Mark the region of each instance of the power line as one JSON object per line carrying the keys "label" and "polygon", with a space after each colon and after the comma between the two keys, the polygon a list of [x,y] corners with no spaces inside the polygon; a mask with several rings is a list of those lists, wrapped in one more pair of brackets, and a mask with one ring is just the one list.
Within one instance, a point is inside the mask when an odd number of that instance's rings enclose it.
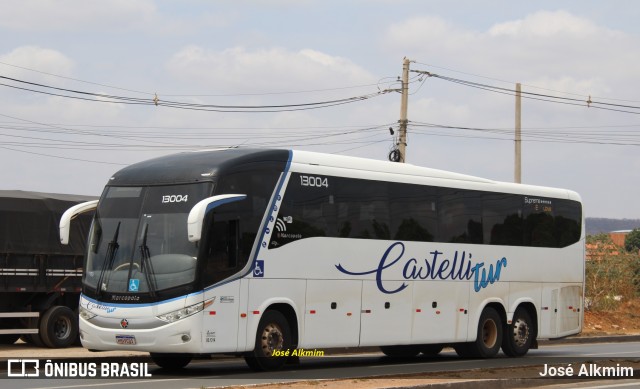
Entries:
{"label": "power line", "polygon": [[[592,132],[582,133],[575,131],[560,132],[556,131],[552,132],[546,131],[523,131],[522,135],[523,139],[531,142],[574,143],[628,146],[640,146],[640,132],[623,132],[619,133],[601,132]],[[411,122],[410,125],[414,134],[455,137],[498,140],[513,141],[512,134],[514,129],[489,128],[469,127],[416,122]],[[478,133],[498,135],[493,137],[484,135],[469,136],[465,135],[446,133],[438,133],[433,131],[436,130],[463,130]],[[505,137],[497,137],[501,135]]]}
{"label": "power line", "polygon": [[0,86],[3,86],[30,92],[95,102],[125,104],[160,106],[189,110],[221,112],[235,112],[254,113],[261,112],[265,113],[272,112],[298,111],[323,108],[366,100],[375,97],[394,91],[387,89],[367,94],[338,99],[313,102],[291,104],[267,105],[228,105],[200,104],[166,100],[161,100],[156,97],[152,99],[147,99],[124,96],[110,95],[56,87],[39,83],[31,82],[4,76],[0,76],[0,79],[4,79],[16,83],[78,95],[76,96],[39,90],[0,83]]}
{"label": "power line", "polygon": [[[640,110],[640,106],[636,106],[620,104],[607,103],[598,101],[594,101],[591,97],[585,100],[551,95],[531,92],[521,91],[521,97],[529,99],[560,104],[578,106],[603,110],[611,111],[634,114],[640,114],[640,111],[631,111],[628,109],[635,109]],[[515,96],[516,92],[514,89],[506,88],[485,84],[459,79],[440,75],[426,71],[422,71],[414,70],[414,72],[418,72],[429,76],[465,86],[511,96]]]}
{"label": "power line", "polygon": [[119,165],[124,166],[128,164],[103,161],[100,161],[84,159],[67,157],[60,156],[41,153],[33,152],[22,150],[20,150],[4,146],[0,146],[0,148],[16,152],[29,154],[48,157],[60,159],[85,162],[105,164],[114,165]]}
{"label": "power line", "polygon": [[79,79],[60,75],[55,74],[34,69],[7,63],[5,62],[0,62],[0,65],[3,65],[30,71],[50,76],[82,83],[94,85],[103,87],[131,92],[144,94],[151,95],[155,95],[152,93],[146,92],[130,89],[103,84]]}
{"label": "power line", "polygon": [[[515,81],[501,79],[499,78],[491,77],[474,73],[464,72],[459,70],[416,61],[416,63],[434,68],[446,70],[456,73],[487,79],[504,83],[511,85],[517,84]],[[561,91],[557,90],[538,86],[530,84],[521,84],[529,88],[549,91],[568,95],[579,96],[585,96],[588,95],[584,93],[580,93]],[[592,98],[603,100],[630,102],[640,103],[640,101],[636,100],[623,99],[602,97],[600,96],[592,96]]]}
{"label": "power line", "polygon": [[[254,96],[282,95],[295,94],[313,93],[354,89],[369,87],[379,87],[383,80],[394,78],[392,77],[382,77],[375,83],[361,84],[337,87],[302,90],[286,91],[264,92],[236,93],[221,94],[183,93],[162,93],[163,96],[176,97],[231,97]],[[0,61],[0,65],[4,65],[50,76],[82,83],[92,85],[118,90],[143,94],[151,96],[155,96],[157,92],[149,92],[126,88],[69,77],[60,75],[22,66],[15,65]]]}

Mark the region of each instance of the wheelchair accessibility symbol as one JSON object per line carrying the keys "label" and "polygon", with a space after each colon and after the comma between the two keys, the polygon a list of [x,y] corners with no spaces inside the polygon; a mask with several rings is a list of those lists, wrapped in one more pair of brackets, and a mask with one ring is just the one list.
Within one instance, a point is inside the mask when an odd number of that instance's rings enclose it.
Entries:
{"label": "wheelchair accessibility symbol", "polygon": [[264,275],[264,261],[262,260],[257,260],[256,263],[256,265],[253,272],[254,277],[263,277]]}
{"label": "wheelchair accessibility symbol", "polygon": [[131,292],[137,292],[139,289],[139,279],[131,279],[130,278],[128,291]]}

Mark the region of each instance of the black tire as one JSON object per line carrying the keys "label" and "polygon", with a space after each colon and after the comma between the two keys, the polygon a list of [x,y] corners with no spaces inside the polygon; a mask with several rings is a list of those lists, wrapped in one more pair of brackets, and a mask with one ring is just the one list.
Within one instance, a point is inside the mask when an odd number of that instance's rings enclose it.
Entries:
{"label": "black tire", "polygon": [[464,358],[490,358],[495,356],[499,351],[502,344],[503,334],[503,325],[500,316],[494,308],[487,307],[483,310],[478,323],[477,336],[476,341],[467,343],[457,344],[453,346],[458,355]]}
{"label": "black tire", "polygon": [[20,337],[21,340],[28,344],[35,345],[33,346],[40,347],[45,347],[44,343],[43,343],[39,334],[25,334]]}
{"label": "black tire", "polygon": [[25,337],[29,338],[32,344],[38,347],[46,347],[40,335],[41,334],[30,334]]}
{"label": "black tire", "polygon": [[526,309],[518,308],[514,314],[511,325],[505,324],[504,336],[502,343],[502,349],[505,354],[511,357],[520,357],[525,355],[529,351],[535,336],[535,325]]}
{"label": "black tire", "polygon": [[170,354],[150,353],[150,357],[154,363],[165,370],[174,371],[182,369],[190,363],[194,356],[187,354]]}
{"label": "black tire", "polygon": [[399,345],[395,346],[381,346],[380,349],[386,356],[394,358],[413,358],[417,356],[421,351],[421,347],[416,345]]}
{"label": "black tire", "polygon": [[65,306],[53,306],[46,311],[42,317],[40,323],[40,337],[42,341],[47,347],[54,348],[64,348],[73,345],[78,336],[78,316],[69,308]]}
{"label": "black tire", "polygon": [[282,368],[287,362],[288,358],[284,356],[272,356],[273,351],[277,350],[285,352],[289,350],[293,352],[292,346],[293,344],[292,333],[288,322],[281,312],[271,310],[265,312],[260,321],[258,326],[254,348],[252,352],[245,354],[245,362],[254,370],[259,371],[276,370]]}
{"label": "black tire", "polygon": [[420,345],[420,350],[423,355],[428,357],[432,357],[437,355],[443,350],[444,346],[445,345],[437,344],[429,344],[425,345]]}
{"label": "black tire", "polygon": [[[46,347],[43,342],[41,338],[39,332],[34,334],[25,334],[20,337],[25,343],[33,345],[37,347]],[[34,318],[29,318],[27,324],[27,328],[36,328],[39,330],[40,317],[36,317]]]}

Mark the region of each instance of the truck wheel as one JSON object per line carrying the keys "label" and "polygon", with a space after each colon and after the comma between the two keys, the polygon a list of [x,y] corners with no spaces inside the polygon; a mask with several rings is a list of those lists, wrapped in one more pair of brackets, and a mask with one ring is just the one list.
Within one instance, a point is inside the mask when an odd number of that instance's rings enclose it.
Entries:
{"label": "truck wheel", "polygon": [[291,349],[293,343],[291,331],[288,323],[285,317],[279,311],[271,310],[264,313],[259,323],[256,336],[255,346],[253,351],[245,354],[245,360],[251,368],[258,371],[275,370],[284,366],[288,358],[285,356],[273,356],[274,351],[281,351],[285,352]]}
{"label": "truck wheel", "polygon": [[63,348],[71,346],[75,341],[78,335],[78,318],[72,310],[65,306],[53,306],[46,311],[42,317],[40,324],[40,336],[44,344],[51,348]]}
{"label": "truck wheel", "polygon": [[43,343],[39,334],[26,334],[21,336],[21,340],[28,344],[31,344],[37,347],[45,347],[44,343]]}
{"label": "truck wheel", "polygon": [[191,355],[185,354],[168,354],[150,353],[151,358],[155,364],[164,369],[172,371],[179,370],[183,368],[189,364],[193,358]]}
{"label": "truck wheel", "polygon": [[520,357],[525,355],[530,348],[534,337],[534,325],[528,312],[522,308],[518,308],[514,314],[512,324],[505,326],[505,331],[502,343],[502,349],[505,354],[511,357]]}

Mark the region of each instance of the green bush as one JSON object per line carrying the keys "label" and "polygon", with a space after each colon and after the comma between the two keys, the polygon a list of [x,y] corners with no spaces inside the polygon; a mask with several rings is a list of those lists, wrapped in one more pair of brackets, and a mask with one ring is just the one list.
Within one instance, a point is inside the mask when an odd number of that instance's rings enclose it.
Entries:
{"label": "green bush", "polygon": [[634,229],[628,234],[627,235],[625,239],[625,249],[629,252],[633,252],[637,253],[640,249],[640,229]]}
{"label": "green bush", "polygon": [[613,310],[621,303],[640,296],[640,257],[635,253],[626,253],[610,245],[611,241],[609,236],[588,237],[587,242],[593,244],[600,242],[601,246],[597,256],[586,262],[585,277],[586,277],[585,294],[586,306],[593,311],[606,311]]}

